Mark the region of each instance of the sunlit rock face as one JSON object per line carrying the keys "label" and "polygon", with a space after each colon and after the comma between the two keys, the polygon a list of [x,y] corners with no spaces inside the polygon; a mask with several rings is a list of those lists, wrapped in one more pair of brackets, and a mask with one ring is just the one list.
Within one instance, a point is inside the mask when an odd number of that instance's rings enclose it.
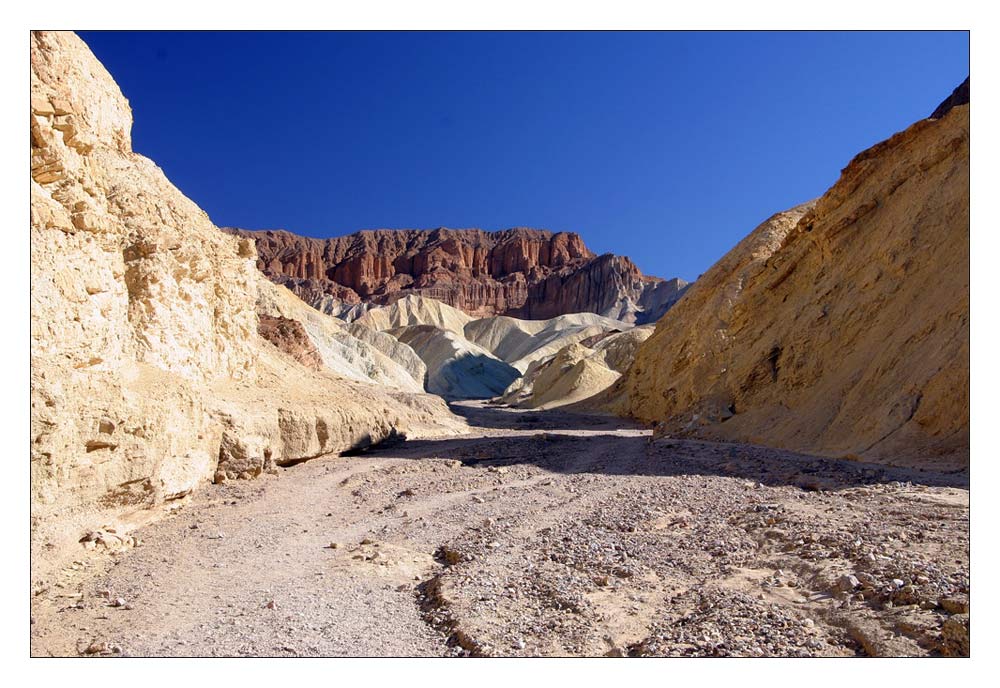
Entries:
{"label": "sunlit rock face", "polygon": [[667,432],[743,441],[836,456],[858,456],[886,462],[961,469],[969,464],[969,250],[969,106],[960,89],[930,117],[857,155],[843,171],[839,181],[818,200],[776,215],[764,222],[709,270],[657,324],[654,335],[640,345],[635,360],[616,389],[610,407],[660,425]]}
{"label": "sunlit rock face", "polygon": [[87,530],[181,497],[211,480],[255,476],[280,464],[376,442],[392,435],[451,432],[464,426],[437,397],[401,391],[422,389],[423,366],[412,351],[401,353],[398,365],[388,357],[403,346],[387,335],[353,334],[342,322],[316,323],[302,313],[326,318],[288,293],[261,299],[279,289],[257,271],[253,241],[224,234],[147,159],[131,151],[132,114],[125,96],[82,40],[69,31],[31,33],[31,483],[33,564],[72,551]]}
{"label": "sunlit rock face", "polygon": [[496,231],[440,229],[430,230],[373,230],[325,240],[307,238],[279,230],[256,231],[226,229],[234,235],[256,239],[259,268],[271,279],[286,286],[320,310],[340,316],[356,317],[352,307],[365,303],[384,305],[409,294],[432,298],[477,317],[501,315],[532,319],[545,319],[567,313],[590,312],[632,323],[654,322],[679,298],[688,283],[678,279],[667,280],[643,275],[628,257],[593,254],[576,233],[520,228]]}

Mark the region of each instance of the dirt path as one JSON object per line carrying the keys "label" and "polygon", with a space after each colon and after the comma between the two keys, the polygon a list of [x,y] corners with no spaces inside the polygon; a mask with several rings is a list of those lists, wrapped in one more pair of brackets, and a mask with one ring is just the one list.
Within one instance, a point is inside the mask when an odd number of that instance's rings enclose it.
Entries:
{"label": "dirt path", "polygon": [[159,522],[138,531],[141,546],[116,555],[81,550],[80,561],[42,585],[32,601],[33,655],[297,655],[758,655],[953,654],[968,650],[968,478],[837,461],[742,445],[658,439],[624,421],[554,412],[521,412],[468,403],[455,406],[475,427],[471,435],[435,441],[411,441],[359,455],[318,459],[282,470],[280,476],[206,488]]}

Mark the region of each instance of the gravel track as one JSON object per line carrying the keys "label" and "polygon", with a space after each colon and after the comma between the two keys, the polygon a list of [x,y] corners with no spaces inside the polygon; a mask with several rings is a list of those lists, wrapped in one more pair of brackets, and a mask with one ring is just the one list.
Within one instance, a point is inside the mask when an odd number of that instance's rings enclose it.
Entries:
{"label": "gravel track", "polygon": [[808,456],[753,446],[652,438],[648,430],[617,419],[557,412],[525,412],[468,402],[454,405],[474,426],[471,434],[447,439],[409,441],[354,456],[325,457],[281,470],[280,475],[208,487],[174,506],[168,516],[135,532],[142,545],[121,552],[83,551],[76,563],[46,581],[35,581],[32,600],[31,653],[37,656],[445,656],[468,655],[752,656],[957,655],[968,654],[968,474],[937,474]]}

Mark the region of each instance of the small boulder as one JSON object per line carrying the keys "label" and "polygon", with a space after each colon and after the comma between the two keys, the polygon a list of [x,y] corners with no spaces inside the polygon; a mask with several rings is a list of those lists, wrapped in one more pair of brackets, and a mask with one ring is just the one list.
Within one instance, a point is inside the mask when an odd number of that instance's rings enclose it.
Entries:
{"label": "small boulder", "polygon": [[943,609],[950,614],[969,614],[969,599],[967,595],[961,594],[957,594],[946,597],[939,600],[938,605]]}
{"label": "small boulder", "polygon": [[954,614],[943,624],[942,631],[941,651],[945,656],[960,657],[969,657],[970,651],[969,622],[970,618],[968,614]]}
{"label": "small boulder", "polygon": [[836,583],[835,590],[842,593],[851,593],[862,585],[860,581],[855,575],[844,575],[839,578]]}

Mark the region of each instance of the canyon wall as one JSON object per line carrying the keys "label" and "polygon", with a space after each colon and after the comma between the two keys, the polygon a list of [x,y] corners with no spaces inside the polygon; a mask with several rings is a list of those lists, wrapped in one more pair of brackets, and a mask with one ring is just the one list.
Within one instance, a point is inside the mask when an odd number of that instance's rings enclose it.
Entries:
{"label": "canyon wall", "polygon": [[591,312],[630,322],[654,322],[679,298],[687,283],[644,276],[630,259],[609,254],[595,256],[575,233],[516,228],[497,232],[443,229],[428,230],[371,230],[326,240],[306,238],[282,230],[253,231],[226,229],[237,237],[256,239],[259,269],[272,280],[286,286],[315,307],[338,314],[354,305],[369,302],[384,305],[410,293],[432,298],[478,317],[501,315],[541,320],[572,312]]}
{"label": "canyon wall", "polygon": [[657,324],[654,334],[639,347],[635,362],[613,392],[612,408],[659,425],[660,432],[750,442],[834,456],[855,456],[884,462],[957,469],[967,468],[969,451],[969,105],[967,84],[964,100],[959,92],[935,114],[854,157],[834,186],[818,200],[771,217],[713,266]]}
{"label": "canyon wall", "polygon": [[[279,343],[294,341],[304,365],[259,334],[258,293],[268,284],[256,269],[254,241],[221,233],[198,207],[177,190],[151,161],[131,151],[131,109],[115,82],[82,41],[71,32],[34,32],[31,36],[31,472],[33,553],[45,558],[69,551],[84,531],[183,496],[207,481],[256,475],[280,464],[364,445],[404,433],[431,434],[457,431],[463,426],[436,397],[399,392],[349,380],[318,364],[302,328],[285,323]],[[275,333],[273,320],[262,327],[269,336]]]}

